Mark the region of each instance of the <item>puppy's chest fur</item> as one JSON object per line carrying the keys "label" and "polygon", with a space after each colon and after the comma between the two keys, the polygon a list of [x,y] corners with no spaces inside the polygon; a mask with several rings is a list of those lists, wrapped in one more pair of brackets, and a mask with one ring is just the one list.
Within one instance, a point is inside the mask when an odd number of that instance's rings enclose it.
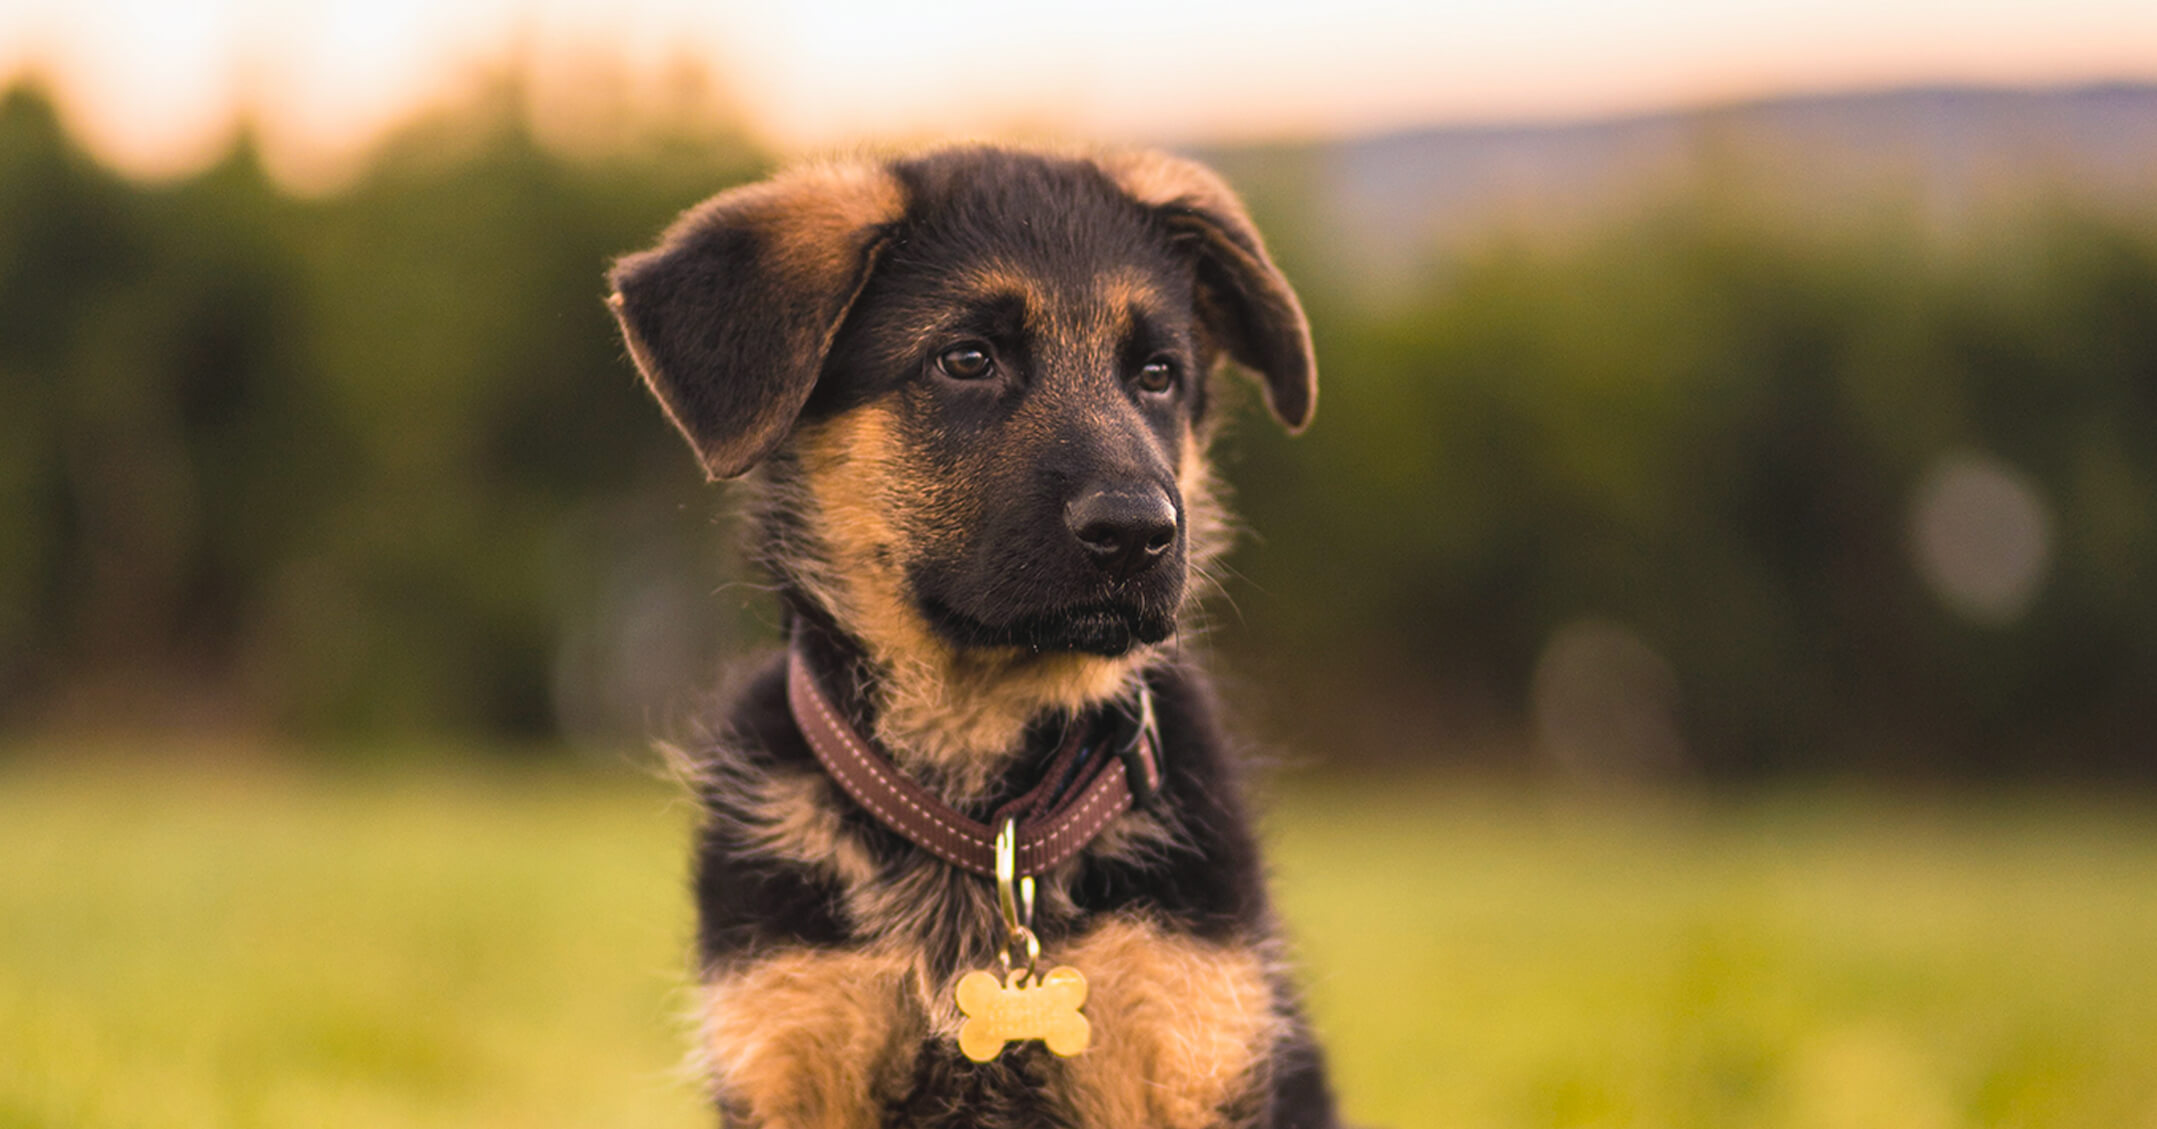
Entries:
{"label": "puppy's chest fur", "polygon": [[[1093,1045],[1078,1058],[1057,1059],[1036,1043],[1014,1044],[992,1063],[976,1064],[959,1055],[953,985],[968,970],[993,967],[1000,930],[990,881],[945,865],[868,818],[824,775],[786,713],[780,669],[775,666],[753,685],[725,733],[699,757],[706,817],[696,866],[704,979],[702,1052],[727,1119],[737,1125],[851,1129],[887,1125],[1218,1126],[1262,1122],[1298,1039],[1246,821],[1203,694],[1190,673],[1165,666],[1151,673],[1161,725],[1163,786],[1153,802],[1120,818],[1083,853],[1043,877],[1035,924],[1044,941],[1044,965],[1069,964],[1086,975]],[[1023,791],[1030,760],[1018,759],[1001,787]]]}

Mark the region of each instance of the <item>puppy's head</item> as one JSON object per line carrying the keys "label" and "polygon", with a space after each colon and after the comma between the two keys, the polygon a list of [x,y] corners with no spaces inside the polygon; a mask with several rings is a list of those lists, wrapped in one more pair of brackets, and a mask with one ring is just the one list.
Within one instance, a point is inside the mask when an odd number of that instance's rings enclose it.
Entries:
{"label": "puppy's head", "polygon": [[765,463],[774,501],[766,515],[767,558],[791,582],[885,657],[928,650],[963,656],[1119,658],[1161,641],[1174,630],[1193,556],[1210,370],[1225,355],[1260,377],[1273,411],[1293,430],[1310,417],[1316,376],[1303,314],[1232,193],[1199,165],[1151,153],[1076,159],[967,147],[910,159],[808,167],[720,195],[684,215],[655,249],[625,258],[613,269],[613,306],[637,366],[712,478],[732,477]]}

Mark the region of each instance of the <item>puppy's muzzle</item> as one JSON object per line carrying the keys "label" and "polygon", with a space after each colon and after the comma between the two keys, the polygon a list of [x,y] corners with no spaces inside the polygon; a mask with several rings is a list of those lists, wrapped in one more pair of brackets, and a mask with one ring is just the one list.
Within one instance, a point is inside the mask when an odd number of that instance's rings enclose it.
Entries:
{"label": "puppy's muzzle", "polygon": [[1153,483],[1088,487],[1065,506],[1064,524],[1093,564],[1115,582],[1129,581],[1149,570],[1170,554],[1179,532],[1176,508],[1164,490]]}

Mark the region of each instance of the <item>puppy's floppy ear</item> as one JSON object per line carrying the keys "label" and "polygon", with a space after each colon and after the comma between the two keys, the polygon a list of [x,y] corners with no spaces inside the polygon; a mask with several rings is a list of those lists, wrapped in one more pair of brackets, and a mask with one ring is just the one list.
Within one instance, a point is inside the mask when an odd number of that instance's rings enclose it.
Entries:
{"label": "puppy's floppy ear", "polygon": [[1262,377],[1271,408],[1292,433],[1303,429],[1316,406],[1316,367],[1306,318],[1293,291],[1268,256],[1259,235],[1237,197],[1214,172],[1197,163],[1158,152],[1136,151],[1100,155],[1095,162],[1125,194],[1158,212],[1179,237],[1188,238],[1197,250],[1198,313],[1234,359]]}
{"label": "puppy's floppy ear", "polygon": [[608,298],[638,370],[713,479],[738,476],[769,455],[787,435],[814,386],[835,334],[868,279],[889,228],[904,212],[904,190],[881,164],[855,163],[805,167],[719,194],[681,216],[652,250],[626,256],[609,273],[614,293]]}

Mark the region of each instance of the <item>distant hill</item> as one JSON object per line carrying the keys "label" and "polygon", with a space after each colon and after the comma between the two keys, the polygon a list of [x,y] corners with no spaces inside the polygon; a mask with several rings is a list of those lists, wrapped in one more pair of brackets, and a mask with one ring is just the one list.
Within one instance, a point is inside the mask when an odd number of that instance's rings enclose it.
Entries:
{"label": "distant hill", "polygon": [[1448,248],[1498,229],[1563,230],[1706,177],[1739,177],[1791,204],[1832,214],[1883,197],[1916,204],[1930,221],[1953,228],[1988,205],[2059,193],[2130,206],[2157,200],[2157,84],[2118,83],[2055,89],[1928,87],[1869,93],[1803,96],[1573,123],[1429,128],[1333,142],[1215,149],[1202,154],[1250,190],[1262,208],[1270,197],[1311,207],[1325,264],[1383,284],[1398,281]]}

